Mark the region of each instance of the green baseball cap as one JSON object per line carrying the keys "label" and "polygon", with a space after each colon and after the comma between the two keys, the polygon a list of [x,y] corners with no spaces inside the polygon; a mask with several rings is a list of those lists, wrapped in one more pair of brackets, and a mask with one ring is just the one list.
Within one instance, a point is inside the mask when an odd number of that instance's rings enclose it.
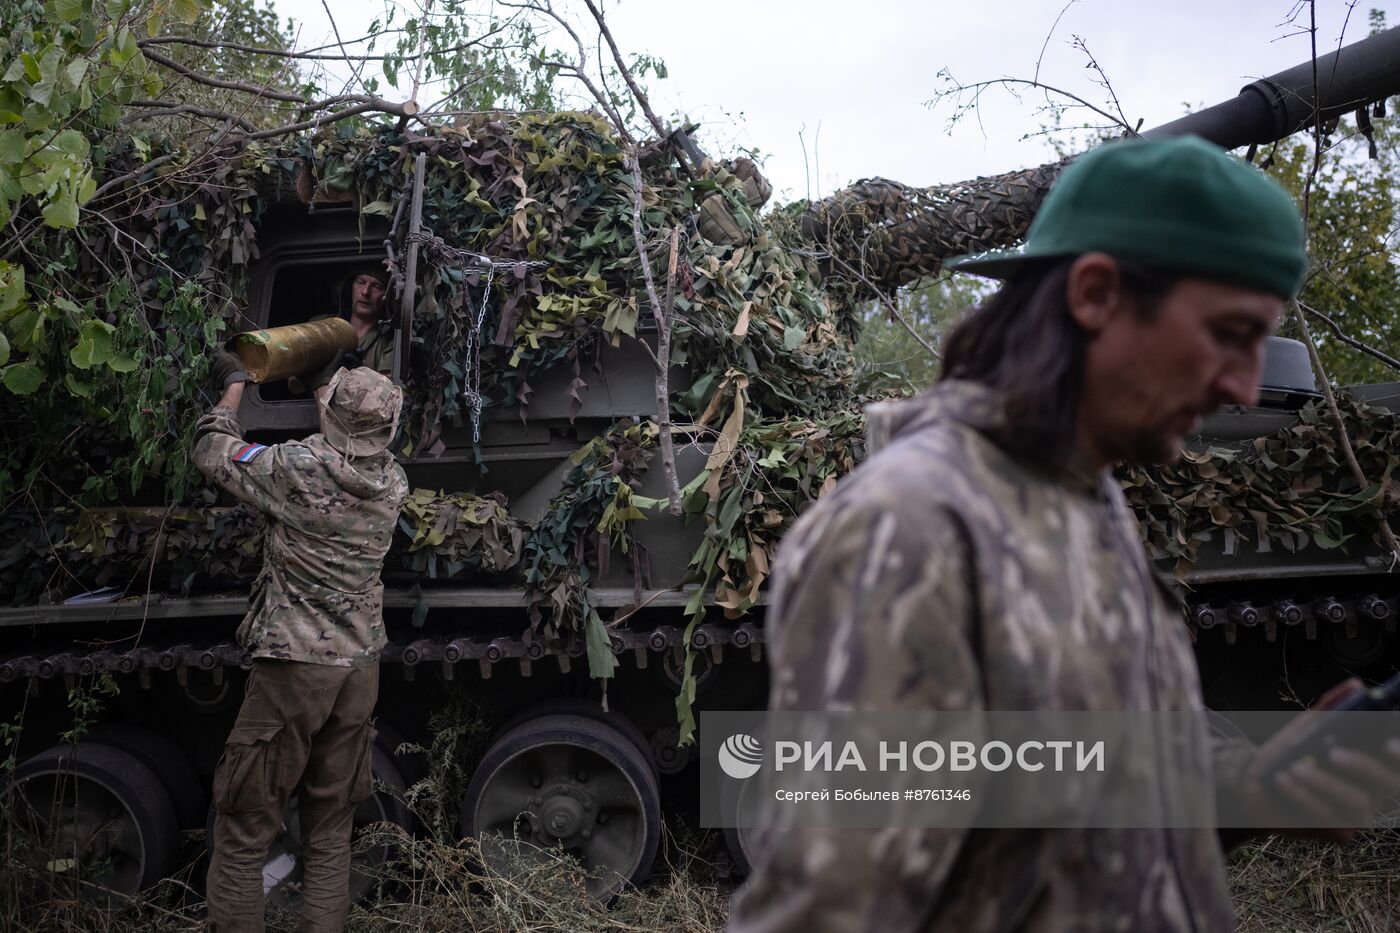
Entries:
{"label": "green baseball cap", "polygon": [[1023,248],[957,257],[944,262],[944,268],[1007,279],[1029,261],[1101,251],[1127,261],[1293,298],[1303,283],[1307,262],[1303,227],[1296,205],[1282,187],[1258,170],[1197,137],[1188,136],[1165,141],[1128,140],[1107,144],[1075,159],[1055,182],[1032,222]]}

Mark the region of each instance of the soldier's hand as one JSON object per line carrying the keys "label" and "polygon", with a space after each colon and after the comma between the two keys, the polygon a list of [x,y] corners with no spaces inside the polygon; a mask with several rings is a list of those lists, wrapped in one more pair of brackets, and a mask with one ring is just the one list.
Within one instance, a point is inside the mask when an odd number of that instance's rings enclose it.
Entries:
{"label": "soldier's hand", "polygon": [[1329,690],[1308,712],[1302,714],[1260,746],[1244,776],[1241,800],[1253,825],[1268,825],[1269,815],[1288,814],[1292,821],[1313,823],[1315,828],[1286,830],[1287,834],[1347,843],[1373,819],[1378,809],[1400,793],[1400,739],[1391,738],[1378,753],[1343,747],[1332,747],[1325,755],[1282,764],[1291,758],[1300,736],[1309,729],[1311,718],[1323,715],[1363,685],[1353,677]]}
{"label": "soldier's hand", "polygon": [[224,349],[218,349],[214,354],[211,366],[211,377],[214,383],[221,391],[236,383],[248,381],[249,377],[240,358],[234,354]]}

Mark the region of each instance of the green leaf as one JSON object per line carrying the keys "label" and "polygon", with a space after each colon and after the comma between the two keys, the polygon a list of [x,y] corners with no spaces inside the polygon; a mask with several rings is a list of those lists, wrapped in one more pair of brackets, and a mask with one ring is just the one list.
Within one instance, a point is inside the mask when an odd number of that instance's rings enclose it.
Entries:
{"label": "green leaf", "polygon": [[6,320],[11,316],[10,312],[19,307],[25,296],[25,271],[23,266],[0,260],[0,320]]}
{"label": "green leaf", "polygon": [[133,372],[138,366],[137,360],[133,357],[124,353],[119,353],[113,355],[108,361],[109,368],[116,372],[123,373]]}
{"label": "green leaf", "polygon": [[28,64],[23,56],[13,60],[1,77],[0,75],[0,80],[9,83],[17,82],[23,78],[27,77],[28,71]]}
{"label": "green leaf", "polygon": [[26,124],[28,129],[35,132],[43,131],[52,125],[54,121],[54,114],[44,105],[32,102],[23,107],[22,122]]}
{"label": "green leaf", "polygon": [[0,332],[0,367],[8,363],[11,353],[9,341],[5,336],[3,332]]}
{"label": "green leaf", "polygon": [[65,69],[65,75],[75,90],[80,86],[91,61],[84,57],[80,57],[71,62]]}
{"label": "green leaf", "polygon": [[18,313],[8,322],[7,326],[15,346],[22,350],[29,350],[42,338],[44,329],[44,318],[38,309],[31,307]]}
{"label": "green leaf", "polygon": [[63,153],[81,158],[86,158],[90,150],[90,145],[86,137],[79,131],[72,129],[65,129],[56,135],[49,144],[51,148]]}
{"label": "green leaf", "polygon": [[102,321],[90,319],[82,322],[79,329],[79,341],[70,352],[70,359],[73,365],[81,369],[89,369],[110,360],[112,356],[111,339],[114,328]]}
{"label": "green leaf", "polygon": [[81,318],[86,316],[87,312],[82,306],[63,296],[59,296],[53,299],[53,304],[59,309]]}
{"label": "green leaf", "polygon": [[196,0],[174,0],[173,12],[175,17],[181,22],[187,24],[194,24],[200,13],[200,3]]}
{"label": "green leaf", "polygon": [[83,11],[83,0],[51,0],[50,7],[53,16],[60,22],[73,22],[79,19]]}
{"label": "green leaf", "polygon": [[394,206],[391,202],[382,200],[376,200],[364,205],[359,212],[362,214],[371,214],[389,217],[393,215]]}
{"label": "green leaf", "polygon": [[79,210],[78,205],[72,194],[66,191],[61,193],[42,209],[43,220],[50,226],[57,228],[72,228],[77,226],[79,217]]}
{"label": "green leaf", "polygon": [[65,386],[71,394],[83,398],[91,398],[93,386],[88,383],[80,382],[74,378],[73,373],[65,373],[64,380]]}
{"label": "green leaf", "polygon": [[16,395],[29,395],[37,390],[44,380],[43,374],[32,360],[10,365],[3,370],[3,383],[7,389]]}
{"label": "green leaf", "polygon": [[48,107],[52,99],[52,95],[54,90],[54,83],[51,81],[43,81],[31,86],[29,90],[29,97],[37,104],[44,107]]}
{"label": "green leaf", "polygon": [[17,165],[25,161],[27,136],[23,130],[16,129],[0,132],[0,163]]}
{"label": "green leaf", "polygon": [[105,6],[108,16],[114,20],[119,18],[129,10],[130,6],[130,0],[106,0]]}

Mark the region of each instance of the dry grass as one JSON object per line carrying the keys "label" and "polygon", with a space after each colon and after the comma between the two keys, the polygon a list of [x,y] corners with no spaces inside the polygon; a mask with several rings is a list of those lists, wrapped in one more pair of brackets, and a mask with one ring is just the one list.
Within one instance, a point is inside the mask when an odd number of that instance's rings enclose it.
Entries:
{"label": "dry grass", "polygon": [[1345,847],[1274,838],[1242,847],[1231,855],[1229,870],[1240,933],[1389,933],[1400,929],[1400,831],[1390,829],[1363,833],[1353,845]]}
{"label": "dry grass", "polygon": [[[505,873],[484,870],[472,846],[454,846],[408,837],[389,827],[404,856],[373,901],[352,911],[347,933],[391,933],[428,930],[464,933],[634,933],[645,931],[717,933],[725,928],[729,890],[712,863],[720,848],[715,837],[668,836],[665,861],[645,889],[625,892],[609,906],[585,896],[582,877],[572,860],[555,855],[520,862]],[[1383,933],[1400,929],[1400,830],[1367,833],[1349,848],[1274,839],[1241,847],[1231,858],[1229,868],[1241,933]],[[40,890],[7,865],[0,886],[0,933],[27,931],[92,931],[96,933],[189,933],[202,929],[202,907],[195,882],[204,865],[196,856],[203,840],[187,839],[189,860],[181,877],[167,881],[134,903],[110,910],[60,882]],[[273,933],[293,930],[294,919],[283,915],[268,925]],[[383,843],[382,835],[361,840],[362,844]]]}
{"label": "dry grass", "polygon": [[[667,846],[668,863],[659,865],[652,882],[643,889],[626,891],[608,905],[586,895],[583,876],[574,861],[557,853],[538,853],[495,872],[482,866],[475,845],[452,846],[407,836],[384,823],[384,829],[362,835],[359,845],[383,845],[387,838],[398,844],[402,859],[388,872],[376,897],[351,911],[347,933],[389,933],[393,931],[440,931],[456,933],[633,933],[660,930],[682,933],[719,933],[725,924],[728,895],[710,862],[670,837]],[[204,861],[193,856],[181,876],[171,879],[125,905],[105,906],[97,891],[75,889],[68,878],[45,877],[6,865],[7,883],[0,885],[0,933],[27,931],[83,931],[87,933],[193,933],[204,927],[204,907],[196,888]],[[270,917],[269,933],[289,933],[296,927],[293,915]],[[187,849],[193,855],[203,844],[193,833]]]}

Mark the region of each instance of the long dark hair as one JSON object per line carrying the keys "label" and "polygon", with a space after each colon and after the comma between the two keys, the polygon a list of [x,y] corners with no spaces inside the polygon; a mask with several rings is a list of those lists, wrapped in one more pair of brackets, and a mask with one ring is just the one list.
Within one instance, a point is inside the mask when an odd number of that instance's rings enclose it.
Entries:
{"label": "long dark hair", "polygon": [[[982,305],[966,315],[945,340],[940,380],[961,379],[981,383],[998,391],[1005,404],[1005,425],[989,435],[1013,459],[1058,471],[1070,461],[1076,440],[1076,417],[1083,386],[1088,335],[1071,317],[1066,292],[1069,270],[1076,256],[1029,263]],[[1119,261],[1120,280],[1139,314],[1151,316],[1180,276]]]}

